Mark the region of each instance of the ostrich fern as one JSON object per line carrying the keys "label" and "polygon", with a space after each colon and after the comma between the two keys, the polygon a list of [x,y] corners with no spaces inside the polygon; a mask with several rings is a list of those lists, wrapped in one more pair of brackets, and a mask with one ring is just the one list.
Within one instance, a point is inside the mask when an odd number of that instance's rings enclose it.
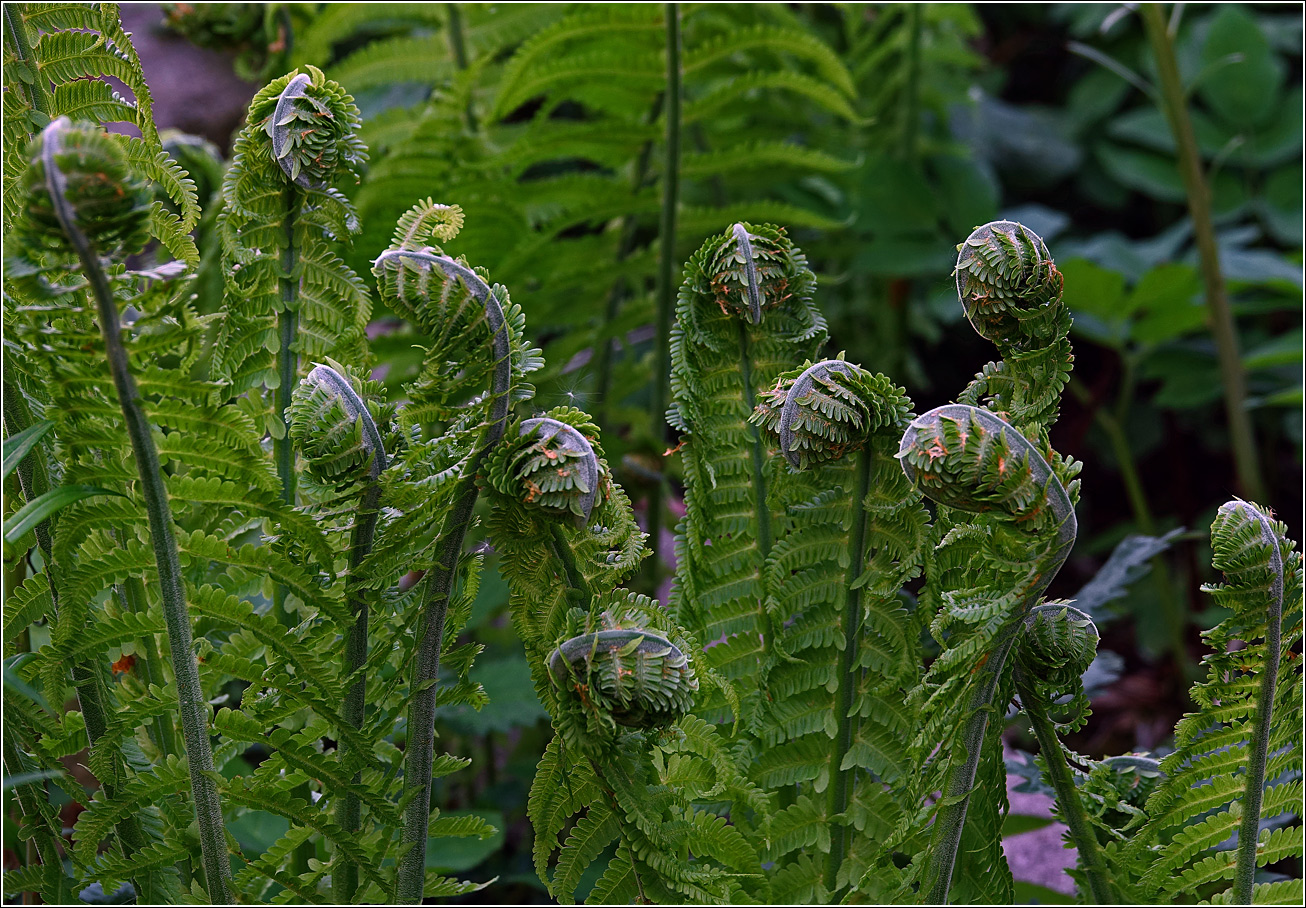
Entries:
{"label": "ostrich fern", "polygon": [[[686,487],[676,578],[666,605],[627,588],[650,549],[593,418],[574,407],[529,410],[544,361],[500,278],[560,299],[580,291],[599,308],[540,306],[540,330],[564,329],[552,349],[570,355],[642,318],[654,260],[677,251],[670,235],[649,244],[661,153],[664,18],[649,9],[522,9],[497,22],[479,8],[405,10],[325,76],[339,38],[372,20],[372,10],[273,11],[261,24],[304,38],[285,53],[300,67],[259,92],[223,183],[217,265],[229,287],[219,311],[196,312],[195,188],[158,140],[140,67],[112,4],[5,7],[5,237],[5,464],[27,503],[5,522],[6,546],[41,553],[5,590],[5,768],[38,862],[4,873],[4,892],[66,902],[89,885],[131,883],[140,901],[420,902],[480,888],[425,868],[445,837],[493,835],[484,818],[442,814],[432,784],[471,762],[435,749],[438,709],[487,701],[469,673],[481,645],[462,639],[482,566],[468,541],[489,540],[509,585],[509,614],[554,729],[529,794],[535,869],[555,899],[606,902],[1010,901],[1013,889],[999,841],[1006,801],[999,738],[1007,708],[1018,704],[1040,744],[1039,764],[1078,852],[1081,896],[1098,901],[1300,902],[1301,879],[1257,879],[1265,866],[1300,855],[1302,559],[1267,509],[1236,500],[1219,509],[1211,540],[1225,583],[1208,589],[1231,616],[1206,634],[1214,652],[1169,756],[1089,759],[1060,742],[1089,717],[1081,678],[1098,642],[1089,616],[1043,595],[1074,544],[1079,465],[1049,445],[1071,361],[1060,275],[1042,239],[1010,221],[978,227],[959,248],[956,286],[969,322],[999,350],[955,402],[917,416],[903,388],[843,357],[823,358],[827,332],[808,261],[782,228],[740,221],[708,239],[685,266],[671,334],[670,411]],[[742,13],[705,7],[684,12],[682,194],[674,233],[699,233],[739,210],[721,173],[743,162],[821,170],[839,162],[729,134],[738,101],[754,91],[789,93],[844,117],[848,73],[781,8]],[[433,148],[459,151],[440,166],[460,204],[411,204],[371,267],[379,300],[421,338],[416,373],[385,384],[367,377],[369,290],[339,257],[360,225],[336,183],[362,165],[364,132],[394,145],[359,193],[366,214]],[[389,115],[363,125],[348,95],[401,72],[446,86],[406,128]],[[99,786],[66,836],[46,788],[66,784],[62,762],[82,750]],[[223,822],[277,818],[287,830],[259,855],[233,850]],[[549,175],[546,167],[569,156],[601,164],[596,172]],[[453,62],[394,67],[445,42]],[[110,134],[94,121],[134,123],[141,138]],[[105,73],[125,83],[133,99],[112,94]]]}

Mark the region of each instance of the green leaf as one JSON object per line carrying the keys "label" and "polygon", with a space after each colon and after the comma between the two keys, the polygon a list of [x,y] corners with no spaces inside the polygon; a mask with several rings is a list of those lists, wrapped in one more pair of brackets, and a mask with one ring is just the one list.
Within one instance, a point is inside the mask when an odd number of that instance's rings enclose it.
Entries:
{"label": "green leaf", "polygon": [[1242,127],[1250,127],[1264,123],[1277,106],[1285,75],[1285,65],[1271,49],[1263,33],[1249,13],[1237,5],[1222,5],[1211,24],[1207,39],[1201,50],[1202,65],[1210,66],[1231,55],[1240,55],[1240,60],[1225,66],[1217,77],[1205,80],[1198,90],[1198,95],[1219,115],[1232,124]]}
{"label": "green leaf", "polygon": [[1250,350],[1243,355],[1244,367],[1249,371],[1285,365],[1300,364],[1302,360],[1303,331],[1301,327],[1297,328],[1270,340]]}
{"label": "green leaf", "polygon": [[19,465],[34,446],[35,447],[54,425],[53,421],[46,419],[36,423],[24,430],[6,439],[3,446],[3,478],[7,479]]}
{"label": "green leaf", "polygon": [[1161,265],[1146,273],[1136,286],[1125,304],[1128,311],[1141,313],[1133,331],[1134,338],[1145,343],[1160,343],[1186,334],[1206,323],[1206,309],[1199,298],[1201,280],[1195,269],[1187,264],[1172,263]]}
{"label": "green leaf", "polygon": [[1058,265],[1065,279],[1064,301],[1074,314],[1073,330],[1107,346],[1120,347],[1128,338],[1127,318],[1130,311],[1125,302],[1124,291],[1124,276],[1118,272],[1095,264],[1085,259],[1071,259]]}
{"label": "green leaf", "polygon": [[1003,838],[1037,830],[1052,824],[1055,820],[1050,816],[1045,816],[1018,814],[1008,814],[1003,824],[1002,831]]}
{"label": "green leaf", "polygon": [[99,487],[84,485],[69,485],[56,488],[42,495],[30,502],[4,522],[3,529],[4,541],[8,544],[14,544],[27,532],[39,524],[52,514],[69,504],[92,497],[106,495],[121,495],[121,493]]}
{"label": "green leaf", "polygon": [[441,812],[431,824],[432,839],[428,844],[426,852],[426,868],[449,873],[462,873],[475,867],[502,847],[504,843],[506,823],[502,813],[497,811],[470,811],[454,810]]}

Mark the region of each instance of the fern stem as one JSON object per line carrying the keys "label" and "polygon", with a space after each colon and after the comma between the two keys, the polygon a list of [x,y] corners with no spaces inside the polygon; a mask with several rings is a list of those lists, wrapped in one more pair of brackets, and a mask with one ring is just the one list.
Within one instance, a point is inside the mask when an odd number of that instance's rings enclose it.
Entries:
{"label": "fern stem", "polygon": [[442,529],[435,563],[426,575],[422,606],[424,627],[415,658],[405,757],[404,798],[409,799],[404,814],[403,845],[409,847],[400,859],[396,877],[395,902],[417,904],[423,897],[426,851],[432,781],[436,688],[443,643],[444,625],[466,533],[469,528],[479,493],[476,476],[490,449],[502,439],[507,420],[511,382],[511,342],[499,299],[474,272],[451,259],[404,252],[411,257],[430,258],[447,273],[462,280],[468,288],[484,305],[492,339],[492,352],[495,364],[488,421],[475,451],[470,455],[453,497],[453,503]]}
{"label": "fern stem", "polygon": [[208,726],[208,706],[202,691],[193,645],[193,636],[168,496],[158,455],[122,339],[119,314],[110,284],[95,250],[76,224],[75,214],[65,195],[65,179],[56,161],[67,119],[59,118],[47,128],[43,150],[46,179],[54,213],[80,261],[97,306],[98,319],[110,369],[128,433],[145,503],[170,645],[194,803],[209,897],[213,903],[228,904],[233,900],[228,886],[231,874]]}
{"label": "fern stem", "polygon": [[[767,454],[759,427],[750,423],[747,427],[752,436],[751,456],[753,475],[754,505],[757,529],[757,542],[759,550],[759,562],[764,562],[769,557],[773,543],[770,508],[768,504]],[[757,402],[752,373],[752,364],[747,322],[741,318],[738,324],[741,380],[745,405],[750,413],[756,406]]]}
{"label": "fern stem", "polygon": [[1260,525],[1262,541],[1270,547],[1271,594],[1267,618],[1266,652],[1257,699],[1255,724],[1252,730],[1244,788],[1241,823],[1239,828],[1232,900],[1237,904],[1252,904],[1254,877],[1257,864],[1257,851],[1275,694],[1282,647],[1281,631],[1284,593],[1284,565],[1277,535],[1268,518],[1254,505],[1242,505]]}
{"label": "fern stem", "polygon": [[1245,374],[1239,350],[1238,335],[1222,274],[1212,218],[1210,188],[1202,168],[1201,159],[1174,50],[1173,36],[1168,32],[1159,4],[1149,3],[1141,6],[1141,14],[1156,61],[1160,82],[1161,105],[1176,141],[1179,167],[1185,188],[1206,295],[1209,327],[1216,343],[1226,411],[1239,483],[1244,493],[1253,500],[1265,500],[1265,489],[1258,459],[1254,433],[1247,407]]}
{"label": "fern stem", "polygon": [[51,106],[47,82],[41,77],[35,63],[30,35],[24,15],[26,4],[4,4],[3,9],[5,24],[5,34],[18,61],[28,68],[33,78],[29,81],[23,81],[28,91],[28,101],[34,109],[48,117],[51,113]]}
{"label": "fern stem", "polygon": [[[366,405],[346,379],[329,366],[318,365],[307,379],[327,387],[340,401],[346,413],[361,424],[364,443],[372,455],[367,484],[361,493],[351,533],[346,591],[346,604],[353,617],[353,623],[346,635],[344,651],[346,674],[352,681],[346,692],[341,714],[344,722],[356,730],[362,727],[366,712],[366,677],[362,672],[368,656],[369,608],[365,592],[360,588],[358,574],[374,543],[382,490],[378,479],[389,464],[378,430]],[[333,877],[333,897],[338,904],[351,903],[358,887],[359,866],[346,855],[340,855]],[[357,794],[345,792],[337,803],[335,813],[336,823],[347,833],[357,833],[361,819],[361,801]],[[346,765],[351,762],[352,746],[345,740],[341,745],[341,760]],[[354,785],[361,784],[360,770],[353,777]]]}
{"label": "fern stem", "polygon": [[1047,713],[1035,687],[1017,665],[1013,672],[1016,688],[1026,715],[1030,720],[1042,754],[1048,777],[1056,793],[1056,801],[1074,842],[1084,869],[1092,902],[1106,905],[1118,903],[1119,899],[1112,890],[1110,879],[1096,834],[1090,822],[1067,762],[1053,723]]}
{"label": "fern stem", "polygon": [[860,672],[858,647],[862,615],[861,586],[853,586],[863,573],[867,522],[865,500],[869,491],[873,453],[869,445],[857,456],[856,481],[852,503],[853,510],[850,560],[845,579],[846,602],[843,617],[844,642],[835,676],[839,685],[836,701],[836,717],[838,727],[831,751],[829,768],[830,788],[827,817],[831,825],[831,845],[825,875],[825,888],[833,893],[836,887],[838,872],[847,854],[849,835],[847,825],[837,820],[847,811],[853,780],[853,770],[843,768],[843,761],[851,746],[857,723],[851,714]]}
{"label": "fern stem", "polygon": [[281,272],[279,279],[282,307],[278,317],[279,341],[277,364],[279,383],[275,396],[276,415],[282,426],[282,436],[273,441],[277,471],[282,487],[282,499],[287,505],[294,506],[297,481],[294,450],[289,434],[288,412],[298,371],[298,355],[291,349],[298,334],[298,286],[294,273],[297,266],[297,250],[295,244],[295,224],[299,209],[298,192],[291,183],[286,188],[285,248],[282,253]]}
{"label": "fern stem", "polygon": [[550,546],[561,567],[570,588],[578,593],[583,598],[585,605],[590,602],[593,594],[588,583],[576,562],[575,553],[560,523],[556,521],[550,521]]}
{"label": "fern stem", "polygon": [[1020,623],[1015,621],[1000,640],[982,669],[985,677],[969,704],[970,716],[960,742],[965,758],[960,767],[950,767],[947,784],[935,822],[930,849],[930,862],[927,872],[930,885],[926,899],[929,903],[946,904],[964,825],[969,801],[982,752],[990,713],[994,708],[993,702],[1007,658],[1013,646]]}
{"label": "fern stem", "polygon": [[[651,435],[654,446],[659,446],[666,440],[666,415],[671,369],[670,335],[675,303],[675,284],[674,280],[681,143],[680,137],[682,112],[680,11],[678,3],[667,3],[665,9],[666,33],[666,86],[664,109],[666,120],[666,158],[663,176],[663,193],[659,234],[659,261],[656,286],[657,317],[654,341],[656,349],[651,418]],[[648,568],[655,591],[660,581],[662,562],[661,530],[667,483],[664,475],[650,493],[648,513],[649,542],[652,553]]]}
{"label": "fern stem", "polygon": [[[357,584],[355,575],[372,548],[379,514],[380,487],[373,482],[359,499],[359,514],[351,534],[347,604],[355,620],[346,638],[344,651],[346,672],[355,678],[347,690],[342,709],[342,719],[354,729],[362,728],[366,711],[366,676],[362,673],[368,654],[369,607]],[[347,904],[351,902],[358,886],[359,867],[351,860],[341,855],[340,863],[333,875],[333,895],[337,903]],[[335,821],[347,833],[357,833],[361,819],[361,803],[357,794],[346,792],[337,804]],[[351,748],[347,741],[341,743],[342,760],[349,762]],[[354,775],[355,784],[361,783],[361,772]]]}
{"label": "fern stem", "polygon": [[[457,3],[446,3],[447,25],[447,30],[450,48],[457,70],[467,70],[468,62],[461,12]],[[473,133],[478,130],[478,122],[472,105],[472,101],[469,95],[465,111],[468,130]]]}

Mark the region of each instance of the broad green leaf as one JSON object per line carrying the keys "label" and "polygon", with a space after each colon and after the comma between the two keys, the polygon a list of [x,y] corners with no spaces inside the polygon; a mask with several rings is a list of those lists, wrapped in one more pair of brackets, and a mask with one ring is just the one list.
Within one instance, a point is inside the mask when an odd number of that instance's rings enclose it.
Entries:
{"label": "broad green leaf", "polygon": [[3,537],[6,544],[14,544],[27,532],[63,507],[86,498],[105,495],[121,495],[121,493],[99,487],[84,485],[59,486],[28,503],[3,523]]}
{"label": "broad green leaf", "polygon": [[1198,91],[1203,100],[1219,115],[1234,125],[1248,127],[1262,124],[1276,108],[1285,75],[1284,64],[1271,49],[1266,38],[1249,13],[1239,5],[1223,4],[1211,24],[1207,39],[1201,50],[1202,63],[1208,66],[1233,54],[1242,55],[1240,60],[1227,66],[1217,76],[1203,82]]}
{"label": "broad green leaf", "polygon": [[1204,324],[1207,312],[1200,297],[1201,280],[1193,266],[1179,263],[1159,265],[1144,275],[1132,292],[1126,305],[1130,311],[1139,314],[1133,333],[1135,339],[1144,343],[1159,343],[1185,335]]}
{"label": "broad green leaf", "polygon": [[3,446],[3,478],[7,479],[19,465],[31,450],[55,424],[49,419],[39,421],[26,429],[6,439]]}
{"label": "broad green leaf", "polygon": [[1299,327],[1294,330],[1272,339],[1250,350],[1243,356],[1244,366],[1248,371],[1284,365],[1300,364],[1302,359],[1303,329]]}

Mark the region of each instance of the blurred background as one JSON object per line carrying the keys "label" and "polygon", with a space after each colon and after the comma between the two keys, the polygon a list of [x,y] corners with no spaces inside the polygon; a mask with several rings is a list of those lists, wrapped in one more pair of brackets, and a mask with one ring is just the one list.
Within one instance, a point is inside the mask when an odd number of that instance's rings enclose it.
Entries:
{"label": "blurred background", "polygon": [[[353,193],[363,222],[350,265],[365,275],[401,213],[420,197],[463,206],[468,225],[449,247],[509,287],[549,361],[537,382],[537,408],[572,402],[596,414],[610,458],[640,508],[665,471],[676,513],[677,463],[662,453],[674,441],[652,416],[653,338],[665,179],[676,174],[675,262],[737,219],[785,224],[818,275],[817,302],[830,321],[830,349],[902,383],[921,411],[949,401],[995,352],[965,324],[950,275],[956,246],[976,225],[999,217],[1020,221],[1044,237],[1065,277],[1077,363],[1052,443],[1084,463],[1079,544],[1050,594],[1094,598],[1104,651],[1091,671],[1094,717],[1069,744],[1089,756],[1164,749],[1204,650],[1199,633],[1219,618],[1198,587],[1212,578],[1207,530],[1217,507],[1236,493],[1272,506],[1297,540],[1302,536],[1302,8],[1274,3],[1163,7],[1164,29],[1149,33],[1140,13],[1110,4],[828,4],[679,6],[682,85],[667,91],[664,7],[458,4],[174,4],[123,7],[153,93],[158,124],[182,131],[170,147],[209,195],[249,98],[261,83],[303,64],[319,65],[357,98],[372,159]],[[442,747],[475,757],[479,773],[442,780],[446,804],[485,816],[502,830],[493,840],[449,840],[432,860],[471,879],[499,878],[496,899],[545,900],[530,864],[526,796],[548,729],[505,615],[506,588],[489,569],[467,634],[487,646],[473,672],[491,698],[480,714],[460,707],[440,713]],[[1073,888],[1060,869],[1071,862],[1038,794],[1014,793],[1008,852],[1025,900],[1051,902]],[[418,365],[415,334],[388,312],[374,313],[375,372],[397,396]],[[235,830],[247,855],[262,850],[282,831],[250,822]],[[682,117],[679,153],[669,156],[663,128],[670,104]],[[202,283],[201,308],[221,305],[221,273]],[[1020,721],[1007,734],[1013,753],[1034,744]],[[213,201],[199,239],[212,245]],[[670,528],[658,540],[664,563],[671,559]]]}

